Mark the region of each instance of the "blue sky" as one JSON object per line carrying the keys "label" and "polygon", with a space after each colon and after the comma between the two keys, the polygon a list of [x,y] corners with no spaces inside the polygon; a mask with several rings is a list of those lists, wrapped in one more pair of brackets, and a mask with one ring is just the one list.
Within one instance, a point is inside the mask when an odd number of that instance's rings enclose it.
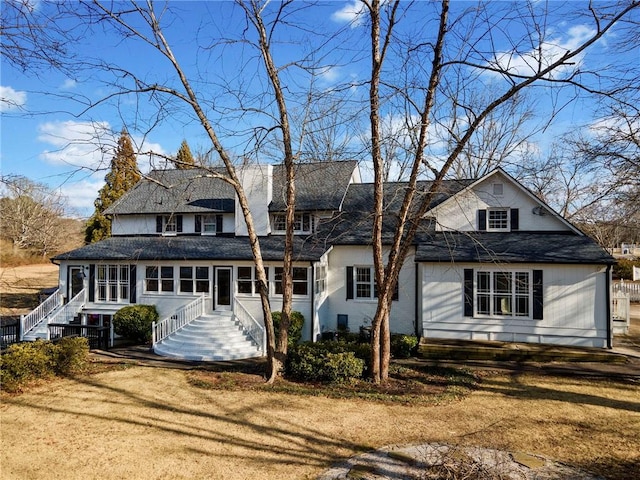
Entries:
{"label": "blue sky", "polygon": [[[88,109],[87,105],[106,98],[115,91],[113,84],[129,81],[117,71],[106,72],[81,68],[67,76],[55,70],[22,73],[2,59],[0,79],[1,142],[0,169],[3,175],[22,175],[61,191],[68,199],[68,212],[73,215],[90,216],[119,132],[126,125],[140,151],[152,151],[165,155],[174,154],[185,138],[193,151],[206,151],[210,146],[202,128],[185,107],[175,103],[168,104],[161,118],[157,114],[156,105],[147,98],[128,95],[113,97]],[[213,44],[216,39],[236,37],[245,26],[239,8],[228,2],[174,2],[169,3],[175,11],[167,20],[166,34],[176,55],[199,91],[210,92],[205,101],[229,149],[241,156],[246,148],[247,136],[231,136],[237,130],[247,133],[255,120],[232,112],[234,98],[221,93],[223,80],[232,85],[241,78],[246,87],[243,100],[254,105],[264,98],[249,98],[252,92],[259,92],[265,82],[259,66],[254,65],[255,56],[245,44]],[[366,53],[353,46],[366,38],[366,32],[358,18],[359,4],[353,1],[333,1],[309,8],[299,1],[300,10],[290,17],[300,28],[282,30],[274,47],[275,59],[280,65],[312,50],[319,40],[326,42],[325,57],[315,59],[321,66],[323,61],[331,67],[316,70],[317,88],[327,91],[332,85],[353,83],[351,99],[362,99],[367,87],[358,84],[367,78],[369,66]],[[70,47],[73,53],[84,60],[116,63],[150,82],[177,85],[175,75],[161,56],[140,42],[125,41],[110,28],[89,29],[88,33]],[[550,58],[572,48],[592,30],[585,22],[568,14],[576,7],[585,8],[586,2],[557,2],[557,8],[564,8],[550,17],[549,40],[545,44]],[[569,103],[553,128],[535,140],[541,149],[547,148],[558,132],[597,121],[591,104],[576,100]],[[614,53],[609,42],[615,42],[615,33],[579,60],[582,68],[598,70],[598,63],[621,62],[638,67],[638,52]],[[512,54],[508,42],[495,31],[500,61],[509,61],[513,69],[527,70],[526,56]],[[293,91],[304,92],[310,77],[291,68],[282,76]],[[536,116],[545,117],[548,98],[543,90],[537,90]],[[417,34],[423,26],[419,18],[407,19],[406,35]],[[522,25],[510,20],[504,30],[517,34]],[[141,156],[138,161],[142,170],[150,169],[148,156]],[[456,9],[469,7],[472,2],[453,2]],[[316,32],[329,32],[326,37],[315,37]],[[47,8],[45,3],[35,2],[37,8]],[[418,12],[428,4],[417,2]]]}

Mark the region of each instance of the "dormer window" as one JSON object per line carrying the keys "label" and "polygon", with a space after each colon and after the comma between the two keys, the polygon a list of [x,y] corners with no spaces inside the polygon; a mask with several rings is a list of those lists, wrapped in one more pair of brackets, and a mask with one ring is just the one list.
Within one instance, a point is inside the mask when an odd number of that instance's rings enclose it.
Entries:
{"label": "dormer window", "polygon": [[165,235],[174,235],[182,232],[182,215],[158,215],[156,218],[156,233],[161,233]]}
{"label": "dormer window", "polygon": [[195,215],[195,229],[196,233],[200,233],[204,235],[210,235],[219,234],[223,232],[223,216],[220,214],[211,214],[207,215]]}
{"label": "dormer window", "polygon": [[[296,213],[294,216],[294,233],[298,234],[305,233],[312,233],[312,216],[308,213]],[[286,215],[278,213],[273,215],[273,231],[279,233],[284,233],[286,230]]]}

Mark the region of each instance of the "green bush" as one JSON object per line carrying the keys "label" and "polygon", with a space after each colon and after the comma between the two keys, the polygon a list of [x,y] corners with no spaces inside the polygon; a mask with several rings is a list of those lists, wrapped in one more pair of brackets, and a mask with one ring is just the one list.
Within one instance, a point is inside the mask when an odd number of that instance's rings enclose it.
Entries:
{"label": "green bush", "polygon": [[114,329],[115,333],[135,342],[144,343],[150,342],[152,333],[152,323],[159,320],[159,315],[154,305],[131,305],[122,308],[116,312],[113,318]]}
{"label": "green bush", "polygon": [[57,375],[64,376],[78,373],[87,362],[89,349],[87,339],[79,337],[62,338],[58,343],[43,341],[28,342],[11,345],[5,354],[0,357],[0,383],[4,391],[15,392],[20,391],[23,385],[27,382],[39,379],[45,379]]}
{"label": "green bush", "polygon": [[392,357],[397,358],[408,358],[413,355],[414,351],[418,344],[418,338],[413,335],[395,334],[391,336],[391,353]]}
{"label": "green bush", "polygon": [[[288,330],[288,340],[287,344],[289,348],[299,343],[302,337],[302,330],[305,320],[304,316],[299,311],[292,311],[290,317],[290,324]],[[281,317],[281,312],[277,311],[272,313],[272,317],[274,326],[275,337],[278,338],[280,329]]]}
{"label": "green bush", "polygon": [[640,260],[618,259],[616,264],[613,267],[613,277],[618,279],[631,280],[633,279],[633,266],[640,267]]}
{"label": "green bush", "polygon": [[[347,382],[362,378],[364,372],[369,350],[368,345],[328,341],[313,343],[307,342],[296,345],[289,351],[286,368],[287,374],[290,378],[306,381],[334,382],[336,383]],[[362,356],[367,358],[359,358]]]}
{"label": "green bush", "polygon": [[72,375],[81,372],[87,364],[89,357],[89,346],[88,339],[83,337],[66,337],[56,342],[54,352],[55,358],[53,362],[55,373],[62,376]]}

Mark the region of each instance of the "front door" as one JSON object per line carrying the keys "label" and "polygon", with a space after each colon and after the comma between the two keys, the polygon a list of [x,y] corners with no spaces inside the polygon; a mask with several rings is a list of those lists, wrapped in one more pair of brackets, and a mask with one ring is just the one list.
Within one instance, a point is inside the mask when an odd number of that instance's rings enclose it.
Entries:
{"label": "front door", "polygon": [[79,266],[70,266],[68,270],[67,295],[67,301],[68,301],[75,297],[84,287],[84,272],[83,267]]}
{"label": "front door", "polygon": [[214,285],[214,304],[213,306],[214,310],[232,310],[232,288],[233,284],[232,279],[232,267],[214,267],[215,272]]}

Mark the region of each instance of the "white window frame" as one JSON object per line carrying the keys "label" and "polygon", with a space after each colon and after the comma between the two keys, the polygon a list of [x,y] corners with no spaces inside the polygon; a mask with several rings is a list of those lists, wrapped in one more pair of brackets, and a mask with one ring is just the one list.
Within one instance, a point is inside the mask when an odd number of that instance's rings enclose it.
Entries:
{"label": "white window frame", "polygon": [[95,297],[97,302],[112,303],[129,303],[130,284],[129,279],[130,274],[129,265],[117,264],[96,264],[96,293]]}
{"label": "white window frame", "polygon": [[[314,218],[312,214],[308,213],[294,213],[294,234],[309,234],[313,232],[314,224]],[[274,233],[286,233],[286,215],[283,213],[275,213],[273,216],[273,229]],[[307,228],[304,227],[306,223]]]}
{"label": "white window frame", "polygon": [[[510,209],[506,208],[487,208],[487,231],[499,231],[501,232],[510,231]],[[500,214],[504,214],[504,218],[498,218],[497,215]]]}
{"label": "white window frame", "polygon": [[[293,276],[292,280],[293,284],[293,296],[302,298],[303,297],[308,297],[310,292],[309,285],[309,267],[297,267],[293,266]],[[274,270],[273,285],[274,283],[273,292],[276,295],[282,295],[282,281],[283,267],[275,267]],[[296,292],[296,290],[302,288],[305,293]],[[297,275],[302,275],[303,273],[305,278],[297,278]]]}
{"label": "white window frame", "polygon": [[[163,294],[165,295],[174,294],[176,290],[175,281],[176,280],[175,273],[175,269],[173,265],[145,265],[145,274],[144,289],[145,293],[156,294]],[[157,289],[149,289],[149,281],[153,282],[153,281],[157,282]],[[155,269],[156,273],[156,276],[149,276],[150,269]],[[164,276],[165,273],[169,271],[171,268],[172,277]],[[171,290],[167,289],[169,284],[171,285]]]}
{"label": "white window frame", "polygon": [[315,294],[319,295],[325,292],[326,290],[327,276],[327,272],[328,268],[326,264],[319,264],[315,266]]}
{"label": "white window frame", "polygon": [[[178,267],[178,292],[183,294],[196,295],[203,293],[208,296],[210,292],[211,281],[210,278],[210,270],[208,266],[186,265],[182,265]],[[183,276],[183,270],[188,268],[192,269],[189,277]],[[190,281],[191,289],[189,290],[183,290],[183,281],[185,285]],[[202,276],[203,271],[206,271],[206,276]],[[201,276],[197,276],[200,272]]]}
{"label": "white window frame", "polygon": [[213,235],[217,233],[217,219],[218,215],[214,214],[208,214],[202,215],[201,222],[202,222],[201,227],[201,233],[208,235]]}
{"label": "white window frame", "polygon": [[[474,303],[474,317],[497,318],[502,319],[507,318],[528,320],[533,318],[533,271],[529,270],[514,269],[510,270],[498,269],[480,269],[474,271],[474,290],[473,295]],[[503,284],[504,288],[500,288],[501,280],[508,276],[508,284]]]}
{"label": "white window frame", "polygon": [[[375,300],[376,287],[375,286],[375,274],[373,266],[354,265],[353,274],[354,274],[353,283],[353,295],[355,300]],[[368,295],[364,294],[368,291]]]}

